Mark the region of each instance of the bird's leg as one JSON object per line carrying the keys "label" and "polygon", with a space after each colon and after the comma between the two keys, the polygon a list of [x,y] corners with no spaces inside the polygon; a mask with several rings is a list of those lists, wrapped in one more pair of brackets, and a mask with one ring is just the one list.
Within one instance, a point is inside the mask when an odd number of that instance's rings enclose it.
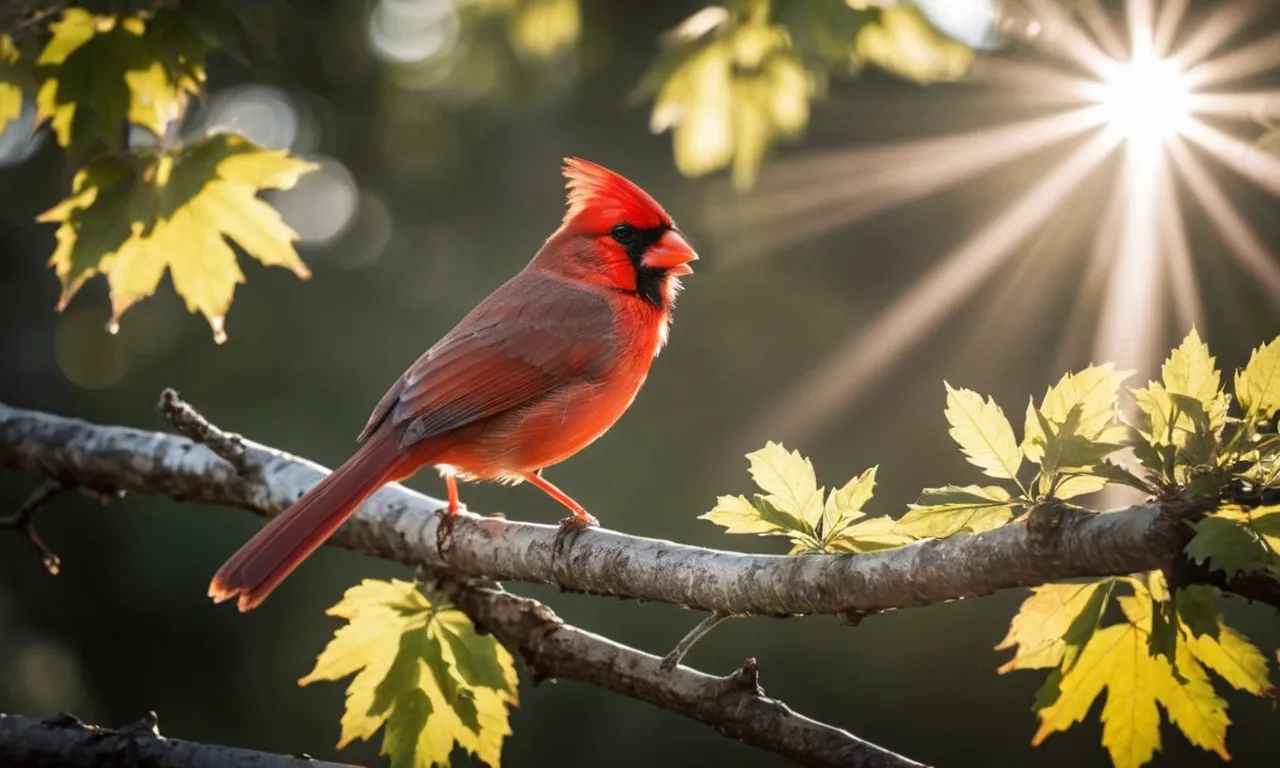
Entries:
{"label": "bird's leg", "polygon": [[569,509],[573,514],[563,519],[560,525],[570,528],[582,529],[599,525],[598,520],[593,516],[581,505],[553,484],[541,476],[541,471],[521,473],[523,478],[543,491]]}
{"label": "bird's leg", "polygon": [[587,528],[599,525],[598,521],[578,503],[542,476],[540,471],[522,473],[523,477],[569,509],[573,513],[560,521],[560,528],[553,543],[552,566],[554,571],[556,561],[562,557],[564,549],[573,538]]}
{"label": "bird's leg", "polygon": [[461,506],[459,496],[456,477],[452,474],[446,474],[445,478],[447,491],[448,505],[442,516],[437,528],[437,549],[441,559],[444,559],[444,545],[447,538],[452,532],[454,524],[457,518],[457,514]]}
{"label": "bird's leg", "polygon": [[451,474],[446,475],[446,481],[448,504],[448,514],[451,518],[456,515],[460,507],[460,503],[456,477]]}

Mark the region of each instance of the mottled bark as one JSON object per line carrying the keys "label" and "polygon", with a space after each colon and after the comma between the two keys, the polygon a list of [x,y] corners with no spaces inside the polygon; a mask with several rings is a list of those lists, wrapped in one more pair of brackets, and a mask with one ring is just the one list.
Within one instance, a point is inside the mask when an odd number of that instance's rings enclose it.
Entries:
{"label": "mottled bark", "polygon": [[[1174,567],[1189,529],[1179,521],[1199,511],[1193,505],[1142,505],[1104,514],[1051,506],[1021,521],[978,535],[960,535],[869,554],[792,557],[725,552],[591,528],[556,547],[558,527],[462,513],[440,553],[436,533],[442,502],[393,483],[371,497],[333,539],[334,544],[375,556],[460,576],[553,584],[569,590],[664,602],[734,615],[836,614],[851,618],[891,609],[920,606],[1070,578],[1115,575]],[[232,444],[243,472],[205,446],[181,436],[92,423],[0,405],[0,466],[13,466],[74,487],[102,493],[125,491],[167,495],[176,499],[234,506],[269,515],[279,512],[320,479],[326,470],[313,463],[237,437]],[[1274,591],[1249,596],[1276,599]]]}
{"label": "mottled bark", "polygon": [[42,720],[0,713],[0,765],[28,768],[117,768],[124,765],[133,768],[350,768],[345,764],[317,761],[305,756],[287,756],[231,747],[204,744],[163,737],[159,733],[154,715],[148,715],[132,725],[113,730],[87,725],[68,715]]}
{"label": "mottled bark", "polygon": [[716,677],[682,666],[669,671],[662,669],[662,659],[565,624],[550,608],[538,602],[493,589],[445,584],[451,599],[483,628],[523,657],[537,679],[552,678],[571,679],[612,690],[705,723],[726,736],[776,753],[806,765],[851,768],[905,768],[922,765],[832,726],[817,722],[764,695],[755,660],[747,659],[739,669],[726,677]]}
{"label": "mottled bark", "polygon": [[[468,573],[451,566],[456,551],[467,546],[448,536],[444,562],[436,551],[436,513],[444,504],[396,485],[380,491],[339,532],[333,542],[355,550],[448,574],[445,584],[458,606],[513,651],[524,656],[538,679],[550,677],[580,680],[685,715],[730,737],[808,765],[865,768],[914,768],[921,765],[839,729],[810,719],[763,695],[753,659],[732,675],[720,679],[682,666],[665,670],[659,658],[565,624],[541,603],[469,583]],[[182,431],[208,445],[184,437],[106,426],[0,405],[0,464],[41,475],[64,488],[77,488],[98,496],[130,492],[157,493],[184,500],[241,507],[268,515],[278,513],[325,474],[321,467],[218,430],[168,390],[160,408]],[[496,520],[465,515],[457,529],[473,539]],[[551,545],[556,528],[510,523],[512,527]],[[569,553],[584,544],[574,542]]]}

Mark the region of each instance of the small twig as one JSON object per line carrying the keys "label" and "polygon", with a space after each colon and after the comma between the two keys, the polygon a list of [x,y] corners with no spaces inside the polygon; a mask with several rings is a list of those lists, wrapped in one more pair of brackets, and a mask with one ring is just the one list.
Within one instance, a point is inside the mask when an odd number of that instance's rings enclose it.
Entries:
{"label": "small twig", "polygon": [[29,495],[15,513],[0,519],[0,529],[12,529],[20,531],[29,540],[36,550],[44,566],[49,573],[56,576],[60,571],[60,559],[45,543],[35,528],[35,516],[44,505],[64,492],[66,488],[59,482],[52,480],[46,480]]}
{"label": "small twig", "polygon": [[192,406],[181,399],[177,391],[171,388],[164,388],[157,407],[160,413],[166,417],[179,432],[194,441],[205,445],[216,454],[230,463],[243,476],[251,476],[254,470],[249,461],[243,438],[238,434],[225,431],[213,424]]}
{"label": "small twig", "polygon": [[749,658],[728,676],[714,676],[683,666],[663,673],[659,658],[564,623],[549,607],[531,599],[476,586],[455,578],[441,582],[454,604],[513,653],[523,658],[535,682],[545,679],[575,680],[620,693],[704,723],[726,736],[773,752],[803,765],[838,768],[922,768],[921,764],[832,726],[804,717],[780,701],[764,696],[755,659]]}
{"label": "small twig", "polygon": [[116,768],[120,766],[147,766],[151,768],[294,768],[355,768],[351,765],[319,761],[306,756],[281,755],[239,748],[185,741],[160,735],[156,713],[148,712],[135,722],[117,729],[107,729],[86,724],[72,715],[64,714],[41,720],[0,713],[0,766],[58,766],[62,768]]}
{"label": "small twig", "polygon": [[734,615],[729,613],[720,611],[714,611],[700,622],[678,642],[676,646],[661,660],[660,669],[665,672],[669,672],[675,669],[681,662],[694,645],[719,624]]}

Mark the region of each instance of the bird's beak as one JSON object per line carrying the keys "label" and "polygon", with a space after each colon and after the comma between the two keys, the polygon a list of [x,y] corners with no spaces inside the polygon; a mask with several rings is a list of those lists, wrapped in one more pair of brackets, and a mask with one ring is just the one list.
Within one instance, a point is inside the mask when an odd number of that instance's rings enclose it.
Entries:
{"label": "bird's beak", "polygon": [[694,270],[689,266],[689,262],[696,261],[699,257],[681,234],[674,230],[668,230],[656,242],[652,243],[646,251],[641,263],[646,267],[664,269],[669,275],[680,276],[692,274]]}

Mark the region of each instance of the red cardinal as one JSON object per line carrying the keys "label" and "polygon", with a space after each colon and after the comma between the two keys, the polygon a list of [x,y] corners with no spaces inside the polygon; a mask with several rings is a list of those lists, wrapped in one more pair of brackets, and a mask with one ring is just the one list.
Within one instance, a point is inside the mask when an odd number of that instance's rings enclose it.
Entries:
{"label": "red cardinal", "polygon": [[634,183],[611,171],[581,159],[566,159],[567,211],[562,223],[523,270],[487,297],[401,376],[376,406],[359,439],[365,442],[351,458],[253,536],[216,572],[208,593],[217,602],[238,596],[239,611],[252,610],[382,485],[408,477],[425,465],[434,465],[446,478],[450,517],[458,511],[457,479],[533,483],[573,512],[563,523],[586,527],[597,522],[582,506],[541,476],[540,470],[569,458],[605,433],[629,407],[646,378],[652,361],[666,342],[680,276],[693,273],[688,263],[698,258],[661,206]]}

